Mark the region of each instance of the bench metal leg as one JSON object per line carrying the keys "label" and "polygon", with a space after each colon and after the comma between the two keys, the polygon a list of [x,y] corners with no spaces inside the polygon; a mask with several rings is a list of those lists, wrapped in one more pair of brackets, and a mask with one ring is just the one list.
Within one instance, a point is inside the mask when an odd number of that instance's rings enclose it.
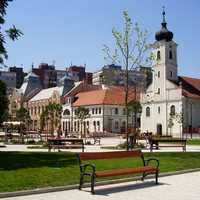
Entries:
{"label": "bench metal leg", "polygon": [[80,177],[79,190],[83,189],[82,188],[83,183],[84,175],[81,175]]}
{"label": "bench metal leg", "polygon": [[94,194],[95,194],[94,190],[95,180],[95,175],[92,175],[91,178],[91,193]]}
{"label": "bench metal leg", "polygon": [[157,185],[158,183],[158,170],[155,175],[156,183]]}
{"label": "bench metal leg", "polygon": [[142,175],[142,176],[141,180],[144,181],[145,175],[146,177],[145,171]]}

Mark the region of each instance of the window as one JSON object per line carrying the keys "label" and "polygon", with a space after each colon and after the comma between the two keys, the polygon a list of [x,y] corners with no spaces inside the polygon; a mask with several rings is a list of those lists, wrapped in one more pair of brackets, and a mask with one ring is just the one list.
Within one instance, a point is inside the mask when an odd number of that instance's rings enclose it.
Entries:
{"label": "window", "polygon": [[175,115],[175,106],[173,104],[170,108],[170,115]]}
{"label": "window", "polygon": [[99,108],[99,114],[101,114],[101,108]]}
{"label": "window", "polygon": [[158,108],[158,114],[160,114],[160,105]]}
{"label": "window", "polygon": [[160,78],[160,71],[158,71],[158,78]]}
{"label": "window", "polygon": [[160,51],[158,51],[157,54],[157,60],[160,60],[161,58]]}
{"label": "window", "polygon": [[118,129],[119,127],[119,122],[117,121],[115,121],[115,129]]}
{"label": "window", "polygon": [[150,117],[150,107],[147,107],[146,110],[146,117]]}
{"label": "window", "polygon": [[99,132],[100,130],[100,123],[101,122],[97,121],[97,128]]}
{"label": "window", "polygon": [[126,109],[124,107],[123,109],[123,115],[127,114],[126,113]]}
{"label": "window", "polygon": [[67,108],[63,113],[63,115],[70,115],[70,112]]}
{"label": "window", "polygon": [[173,57],[171,49],[169,52],[169,59],[172,59]]}
{"label": "window", "polygon": [[115,108],[115,113],[117,116],[118,112],[118,108]]}
{"label": "window", "polygon": [[74,129],[76,132],[76,120],[74,123]]}
{"label": "window", "polygon": [[158,88],[158,92],[156,93],[160,94],[160,88]]}
{"label": "window", "polygon": [[98,108],[95,109],[95,114],[98,114]]}
{"label": "window", "polygon": [[94,108],[92,108],[92,114],[94,114]]}
{"label": "window", "polygon": [[173,75],[173,72],[171,70],[170,72],[170,77],[174,76]]}

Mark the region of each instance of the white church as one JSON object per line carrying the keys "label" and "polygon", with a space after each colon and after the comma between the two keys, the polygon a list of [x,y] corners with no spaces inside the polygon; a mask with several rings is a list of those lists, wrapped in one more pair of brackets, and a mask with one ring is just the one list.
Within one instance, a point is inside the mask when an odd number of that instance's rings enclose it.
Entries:
{"label": "white church", "polygon": [[155,58],[153,65],[153,80],[151,84],[147,89],[141,96],[142,111],[141,120],[141,132],[152,132],[153,134],[164,135],[171,135],[174,137],[184,137],[183,133],[187,133],[192,131],[200,134],[200,79],[192,78],[188,77],[178,76],[177,51],[177,45],[175,41],[173,41],[173,33],[167,29],[167,24],[165,20],[165,13],[163,10],[163,21],[161,24],[161,30],[154,35],[156,40],[153,45],[153,53]]}

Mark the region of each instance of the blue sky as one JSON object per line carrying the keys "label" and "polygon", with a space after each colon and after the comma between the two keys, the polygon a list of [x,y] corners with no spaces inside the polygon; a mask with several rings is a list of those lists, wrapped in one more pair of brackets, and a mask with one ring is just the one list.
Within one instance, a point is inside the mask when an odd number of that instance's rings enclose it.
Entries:
{"label": "blue sky", "polygon": [[150,42],[154,42],[154,33],[160,29],[162,6],[165,5],[166,9],[166,19],[168,23],[168,29],[174,32],[174,41],[178,43],[178,56],[179,74],[184,75],[191,76],[200,78],[200,14],[199,10],[200,6],[200,0],[194,0],[186,1],[180,0],[14,0],[9,6],[7,11],[6,22],[7,27],[14,24],[22,30],[25,35],[16,42],[8,42],[7,45],[9,56],[7,63],[10,67],[14,65],[20,66],[24,65],[25,71],[30,71],[32,62],[36,66],[43,61],[52,64],[53,60],[58,68],[63,69],[64,67],[69,66],[71,62],[75,65],[83,65],[85,62],[87,70],[92,72],[98,69],[105,64],[102,48],[103,44],[113,47],[114,43],[111,31],[113,27],[122,28],[122,14],[123,10],[128,10],[130,16],[134,22],[138,22],[141,28],[147,29],[150,34]]}

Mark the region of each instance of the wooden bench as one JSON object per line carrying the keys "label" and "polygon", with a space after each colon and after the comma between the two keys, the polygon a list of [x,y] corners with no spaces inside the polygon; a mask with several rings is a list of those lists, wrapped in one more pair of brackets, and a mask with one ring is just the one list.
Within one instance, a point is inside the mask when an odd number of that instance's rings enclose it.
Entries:
{"label": "wooden bench", "polygon": [[[81,190],[82,187],[84,182],[84,176],[90,176],[91,180],[91,193],[94,194],[94,187],[96,178],[104,177],[117,176],[142,173],[142,180],[149,174],[155,174],[156,184],[158,184],[159,163],[158,159],[152,158],[151,158],[147,160],[144,159],[143,153],[139,150],[135,150],[133,151],[125,151],[105,152],[89,152],[81,153],[77,154],[80,167],[80,180],[79,189]],[[140,157],[142,162],[141,166],[137,167],[115,169],[99,171],[95,166],[94,164],[87,164],[89,163],[84,164],[83,161],[91,160],[104,159],[128,158],[129,157]],[[152,166],[148,164],[152,161],[156,161],[156,166]]]}
{"label": "wooden bench", "polygon": [[48,148],[50,152],[52,148],[53,150],[57,149],[59,151],[60,149],[77,148],[81,148],[83,153],[84,151],[84,144],[83,139],[71,138],[51,138],[49,139],[48,140]]}
{"label": "wooden bench", "polygon": [[[167,138],[153,138],[149,139],[150,146],[150,150],[152,153],[154,146],[157,149],[159,149],[159,147],[179,147],[183,148],[183,152],[187,151],[186,150],[186,144],[187,140],[186,139],[176,138],[169,138],[165,137]],[[159,144],[161,143],[162,145]]]}

